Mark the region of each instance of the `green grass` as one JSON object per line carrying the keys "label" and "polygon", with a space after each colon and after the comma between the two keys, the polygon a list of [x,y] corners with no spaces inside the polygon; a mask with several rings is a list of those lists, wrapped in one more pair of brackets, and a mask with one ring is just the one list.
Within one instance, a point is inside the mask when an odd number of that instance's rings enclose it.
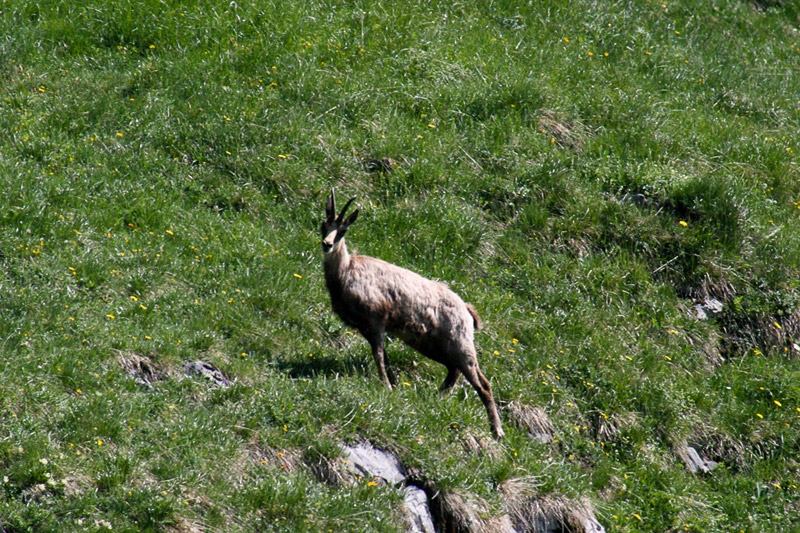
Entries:
{"label": "green grass", "polygon": [[[789,531],[799,528],[800,388],[800,190],[799,171],[800,10],[790,2],[710,1],[529,3],[351,2],[158,3],[156,2],[7,2],[0,13],[0,189],[0,418],[0,530],[11,531],[114,530],[396,531],[401,523],[400,495],[380,486],[335,488],[319,480],[308,465],[337,456],[336,443],[364,438],[393,451],[440,488],[481,497],[497,515],[505,510],[498,484],[519,477],[536,479],[537,494],[589,499],[607,531]],[[508,435],[495,458],[464,450],[466,434],[488,435],[485,413],[475,393],[464,385],[442,400],[436,391],[445,369],[394,341],[388,352],[402,384],[393,392],[380,385],[366,342],[333,316],[323,281],[317,231],[331,185],[344,196],[357,193],[361,216],[347,236],[350,247],[446,282],[478,309],[487,326],[475,339],[499,402],[542,407],[555,425],[555,443],[537,444],[503,412]],[[708,475],[689,474],[675,452],[689,441],[721,465]],[[182,371],[184,363],[198,360],[214,363],[233,384],[224,390]],[[159,376],[149,387],[135,382],[122,363],[133,354],[146,359]],[[695,320],[693,305],[710,297],[724,302],[724,311],[708,320]],[[387,157],[397,162],[388,173],[367,173],[360,159]]]}

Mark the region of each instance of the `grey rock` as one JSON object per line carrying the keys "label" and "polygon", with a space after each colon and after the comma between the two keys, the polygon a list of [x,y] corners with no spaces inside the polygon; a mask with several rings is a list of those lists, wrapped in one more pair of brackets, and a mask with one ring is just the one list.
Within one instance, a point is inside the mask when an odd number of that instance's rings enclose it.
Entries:
{"label": "grey rock", "polygon": [[705,307],[701,304],[696,304],[694,307],[695,311],[695,315],[698,320],[707,320],[708,316],[706,312],[705,311]]}
{"label": "grey rock", "polygon": [[505,483],[502,491],[509,509],[508,513],[492,516],[485,501],[469,493],[462,494],[456,491],[437,491],[430,501],[424,489],[409,482],[406,470],[393,453],[377,449],[366,441],[353,446],[341,445],[342,456],[332,461],[338,471],[334,477],[326,476],[338,483],[353,484],[365,479],[372,480],[401,489],[408,531],[414,533],[435,533],[437,527],[434,523],[431,506],[436,514],[440,531],[463,531],[473,533],[561,533],[565,531],[573,531],[583,533],[605,533],[605,529],[597,519],[589,502],[571,500],[563,496],[537,497],[525,488],[525,483]]}
{"label": "grey rock", "polygon": [[708,473],[714,469],[719,464],[712,460],[702,457],[695,447],[690,446],[686,446],[677,449],[677,454],[681,460],[685,463],[687,470],[691,473],[695,473],[699,472],[704,473]]}
{"label": "grey rock", "polygon": [[[342,448],[347,467],[353,474],[381,481],[389,485],[398,487],[405,483],[407,476],[399,460],[394,454],[375,448],[368,443],[360,443],[355,446],[344,445]],[[402,488],[404,496],[404,507],[409,526],[410,533],[434,533],[435,530],[427,496],[424,490],[414,485],[407,485]]]}
{"label": "grey rock", "polygon": [[713,314],[717,314],[723,311],[724,305],[721,301],[714,298],[710,298],[705,300],[704,304],[707,310]]}
{"label": "grey rock", "polygon": [[185,363],[183,369],[187,376],[196,376],[204,378],[208,380],[214,385],[221,388],[226,388],[230,385],[222,371],[212,364],[202,361],[194,361]]}
{"label": "grey rock", "polygon": [[361,443],[354,447],[346,446],[343,447],[344,455],[348,462],[358,470],[360,474],[366,477],[377,477],[389,484],[396,485],[405,480],[405,474],[397,457],[390,453],[379,450],[366,443]]}
{"label": "grey rock", "polygon": [[422,489],[413,485],[409,485],[403,488],[404,498],[404,505],[406,514],[409,524],[409,531],[413,533],[434,533],[435,529],[429,507],[427,495]]}
{"label": "grey rock", "polygon": [[717,315],[723,311],[724,305],[722,301],[714,298],[708,298],[700,302],[695,304],[694,308],[695,312],[695,317],[699,320],[706,320],[711,316]]}
{"label": "grey rock", "polygon": [[651,201],[644,194],[638,193],[633,194],[625,194],[620,197],[620,201],[625,202],[631,203],[639,207],[645,207],[650,205]]}

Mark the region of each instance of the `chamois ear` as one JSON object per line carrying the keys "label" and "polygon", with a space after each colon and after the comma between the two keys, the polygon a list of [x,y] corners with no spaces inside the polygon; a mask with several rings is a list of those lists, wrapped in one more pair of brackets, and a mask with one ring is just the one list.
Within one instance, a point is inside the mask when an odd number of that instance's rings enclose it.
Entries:
{"label": "chamois ear", "polygon": [[335,196],[333,187],[332,186],[330,196],[327,198],[326,207],[327,222],[333,222],[335,219]]}
{"label": "chamois ear", "polygon": [[344,222],[343,225],[346,228],[350,226],[356,220],[359,213],[359,209],[357,209],[351,213]]}

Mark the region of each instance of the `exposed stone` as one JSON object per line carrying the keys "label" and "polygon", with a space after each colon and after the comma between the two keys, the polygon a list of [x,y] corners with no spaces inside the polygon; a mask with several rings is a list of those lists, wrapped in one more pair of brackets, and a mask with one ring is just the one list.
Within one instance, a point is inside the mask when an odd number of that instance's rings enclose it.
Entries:
{"label": "exposed stone", "polygon": [[344,456],[348,463],[356,472],[365,477],[370,477],[379,478],[391,485],[396,485],[405,480],[405,474],[397,457],[390,453],[379,450],[366,443],[360,443],[353,447],[347,446],[343,447]]}
{"label": "exposed stone", "polygon": [[353,446],[341,445],[342,456],[332,459],[322,457],[313,470],[324,481],[340,486],[352,485],[366,480],[401,489],[408,531],[415,533],[432,533],[439,531],[458,533],[605,533],[603,526],[598,521],[590,504],[582,500],[572,500],[560,495],[537,495],[538,483],[532,478],[519,478],[507,480],[500,485],[499,492],[505,502],[506,512],[494,513],[485,500],[472,493],[439,489],[435,482],[425,479],[422,473],[413,468],[408,472],[393,453],[378,449],[365,441]]}
{"label": "exposed stone", "polygon": [[695,317],[699,320],[707,320],[710,316],[714,316],[722,312],[724,308],[724,304],[720,300],[713,298],[707,298],[700,302],[696,303],[694,307],[695,313]]}
{"label": "exposed stone", "polygon": [[367,443],[360,443],[354,446],[342,445],[343,459],[333,463],[327,462],[321,470],[327,478],[339,483],[352,484],[357,478],[366,478],[387,484],[394,487],[400,487],[404,496],[404,510],[408,524],[408,531],[415,533],[434,533],[435,530],[426,492],[420,487],[407,483],[407,475],[398,458],[392,453],[380,450]]}
{"label": "exposed stone", "polygon": [[698,303],[699,304],[695,304],[694,308],[695,312],[695,317],[699,320],[707,320],[708,316],[703,305]]}
{"label": "exposed stone", "polygon": [[184,365],[183,369],[187,376],[196,376],[204,378],[211,382],[215,387],[226,388],[230,385],[222,371],[212,364],[204,361],[194,361],[192,362],[188,362]]}
{"label": "exposed stone", "polygon": [[434,533],[435,529],[429,507],[427,494],[420,488],[414,485],[408,485],[403,488],[405,513],[409,524],[408,532],[417,533]]}
{"label": "exposed stone", "polygon": [[695,473],[699,472],[704,473],[708,473],[716,467],[718,463],[712,460],[702,457],[696,448],[688,445],[684,445],[676,447],[676,453],[681,460],[685,463],[687,470],[691,473]]}
{"label": "exposed stone", "polygon": [[653,202],[643,194],[639,193],[634,193],[632,194],[626,194],[622,195],[619,199],[621,202],[634,204],[638,207],[647,207]]}

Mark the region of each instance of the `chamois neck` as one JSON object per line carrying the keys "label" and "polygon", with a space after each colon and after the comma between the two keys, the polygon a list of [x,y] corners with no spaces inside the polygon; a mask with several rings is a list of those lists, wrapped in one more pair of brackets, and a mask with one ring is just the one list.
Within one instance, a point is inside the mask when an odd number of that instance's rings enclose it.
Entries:
{"label": "chamois neck", "polygon": [[337,274],[346,269],[350,261],[350,255],[346,246],[345,239],[342,237],[324,257],[324,266],[326,271],[330,274]]}

